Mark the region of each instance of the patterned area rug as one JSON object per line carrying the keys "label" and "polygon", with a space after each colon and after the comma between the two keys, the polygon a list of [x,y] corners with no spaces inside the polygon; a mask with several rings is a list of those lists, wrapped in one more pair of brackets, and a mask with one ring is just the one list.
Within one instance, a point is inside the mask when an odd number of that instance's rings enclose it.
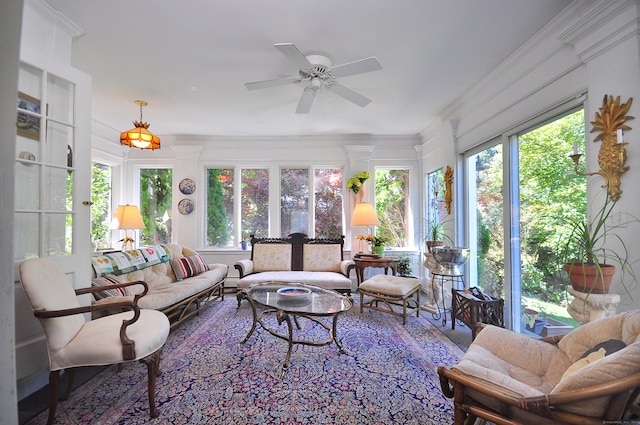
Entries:
{"label": "patterned area rug", "polygon": [[[113,365],[73,392],[67,401],[59,401],[56,419],[58,424],[249,424],[440,424],[453,423],[452,404],[441,393],[436,368],[439,364],[454,365],[464,352],[424,318],[411,317],[403,327],[401,318],[374,311],[360,313],[358,304],[339,318],[337,335],[347,354],[341,354],[335,344],[319,347],[294,345],[289,369],[283,379],[276,378],[287,351],[287,343],[271,335],[259,327],[245,344],[240,344],[252,324],[252,313],[245,300],[238,310],[234,295],[227,295],[222,303],[209,306],[201,316],[192,318],[172,331],[165,347],[161,365],[163,373],[157,380],[156,397],[161,416],[152,420],[148,414],[146,368],[140,363],[128,363],[120,373]],[[305,337],[316,341],[327,339],[327,333],[318,325],[302,319],[300,323]],[[28,424],[46,424],[46,411],[32,420]],[[279,329],[287,330],[284,323]]]}

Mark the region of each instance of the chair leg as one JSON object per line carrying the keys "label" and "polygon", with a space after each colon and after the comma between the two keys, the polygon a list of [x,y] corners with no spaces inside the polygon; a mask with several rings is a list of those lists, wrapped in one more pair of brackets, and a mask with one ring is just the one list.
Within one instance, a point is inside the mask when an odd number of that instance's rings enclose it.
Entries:
{"label": "chair leg", "polygon": [[67,400],[69,396],[72,389],[73,382],[75,374],[75,370],[76,369],[72,368],[71,369],[65,370],[65,374],[67,374],[68,375],[67,380],[67,386],[64,394],[61,398],[61,400]]}
{"label": "chair leg", "polygon": [[49,380],[49,385],[50,389],[49,394],[49,413],[47,423],[47,425],[51,425],[54,419],[57,407],[59,381],[60,369],[55,371],[50,371]]}
{"label": "chair leg", "polygon": [[148,373],[148,393],[150,413],[150,417],[154,418],[159,416],[159,412],[156,406],[155,399],[155,389],[156,377],[160,375],[160,364],[161,348],[152,354],[140,360],[140,362],[145,363],[147,367]]}

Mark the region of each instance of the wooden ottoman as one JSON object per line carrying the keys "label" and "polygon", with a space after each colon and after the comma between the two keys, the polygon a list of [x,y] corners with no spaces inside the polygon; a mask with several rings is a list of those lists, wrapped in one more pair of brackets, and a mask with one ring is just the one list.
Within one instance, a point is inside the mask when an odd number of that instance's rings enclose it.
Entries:
{"label": "wooden ottoman", "polygon": [[[367,308],[383,312],[402,317],[404,326],[407,317],[415,312],[417,317],[419,317],[420,307],[420,294],[421,284],[417,278],[392,276],[380,274],[373,277],[361,283],[358,289],[360,296],[360,312],[362,313],[364,308]],[[365,302],[364,299],[365,295],[373,298]],[[394,306],[399,307],[403,307],[401,311],[394,310]],[[417,294],[414,299],[413,294]]]}

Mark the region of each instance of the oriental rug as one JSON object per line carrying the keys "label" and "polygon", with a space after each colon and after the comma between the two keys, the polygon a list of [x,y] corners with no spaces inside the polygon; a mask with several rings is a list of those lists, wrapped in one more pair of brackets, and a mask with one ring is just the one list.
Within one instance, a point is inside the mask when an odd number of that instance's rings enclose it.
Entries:
{"label": "oriental rug", "polygon": [[[410,317],[404,327],[399,317],[366,309],[361,315],[358,304],[339,318],[337,335],[346,353],[341,354],[335,344],[319,347],[300,345],[294,346],[288,371],[282,379],[276,378],[287,351],[287,344],[259,327],[245,344],[240,343],[251,327],[252,313],[246,300],[238,310],[234,294],[229,294],[222,303],[212,305],[196,316],[172,330],[164,349],[161,365],[163,373],[157,380],[156,398],[160,413],[158,418],[150,419],[148,410],[146,366],[136,362],[126,364],[121,372],[113,365],[71,393],[68,400],[59,402],[56,417],[56,424],[232,424],[236,425],[253,424],[302,425],[311,424],[453,424],[452,402],[442,395],[436,370],[439,364],[451,366],[463,355],[463,351],[424,318]],[[311,321],[299,320],[305,334],[311,339],[327,339],[326,331]],[[46,423],[46,410],[28,422],[33,425]]]}

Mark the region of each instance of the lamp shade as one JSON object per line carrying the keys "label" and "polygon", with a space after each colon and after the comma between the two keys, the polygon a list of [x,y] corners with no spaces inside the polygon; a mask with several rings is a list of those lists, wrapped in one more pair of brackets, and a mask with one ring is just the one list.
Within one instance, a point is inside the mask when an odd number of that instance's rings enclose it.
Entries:
{"label": "lamp shade", "polygon": [[376,212],[372,204],[363,202],[355,205],[355,207],[352,218],[351,223],[352,227],[357,227],[376,226],[380,224],[380,222]]}
{"label": "lamp shade", "polygon": [[118,229],[144,229],[145,227],[141,214],[137,206],[127,205],[119,205],[114,215],[115,220],[117,220],[117,226],[114,226]]}

